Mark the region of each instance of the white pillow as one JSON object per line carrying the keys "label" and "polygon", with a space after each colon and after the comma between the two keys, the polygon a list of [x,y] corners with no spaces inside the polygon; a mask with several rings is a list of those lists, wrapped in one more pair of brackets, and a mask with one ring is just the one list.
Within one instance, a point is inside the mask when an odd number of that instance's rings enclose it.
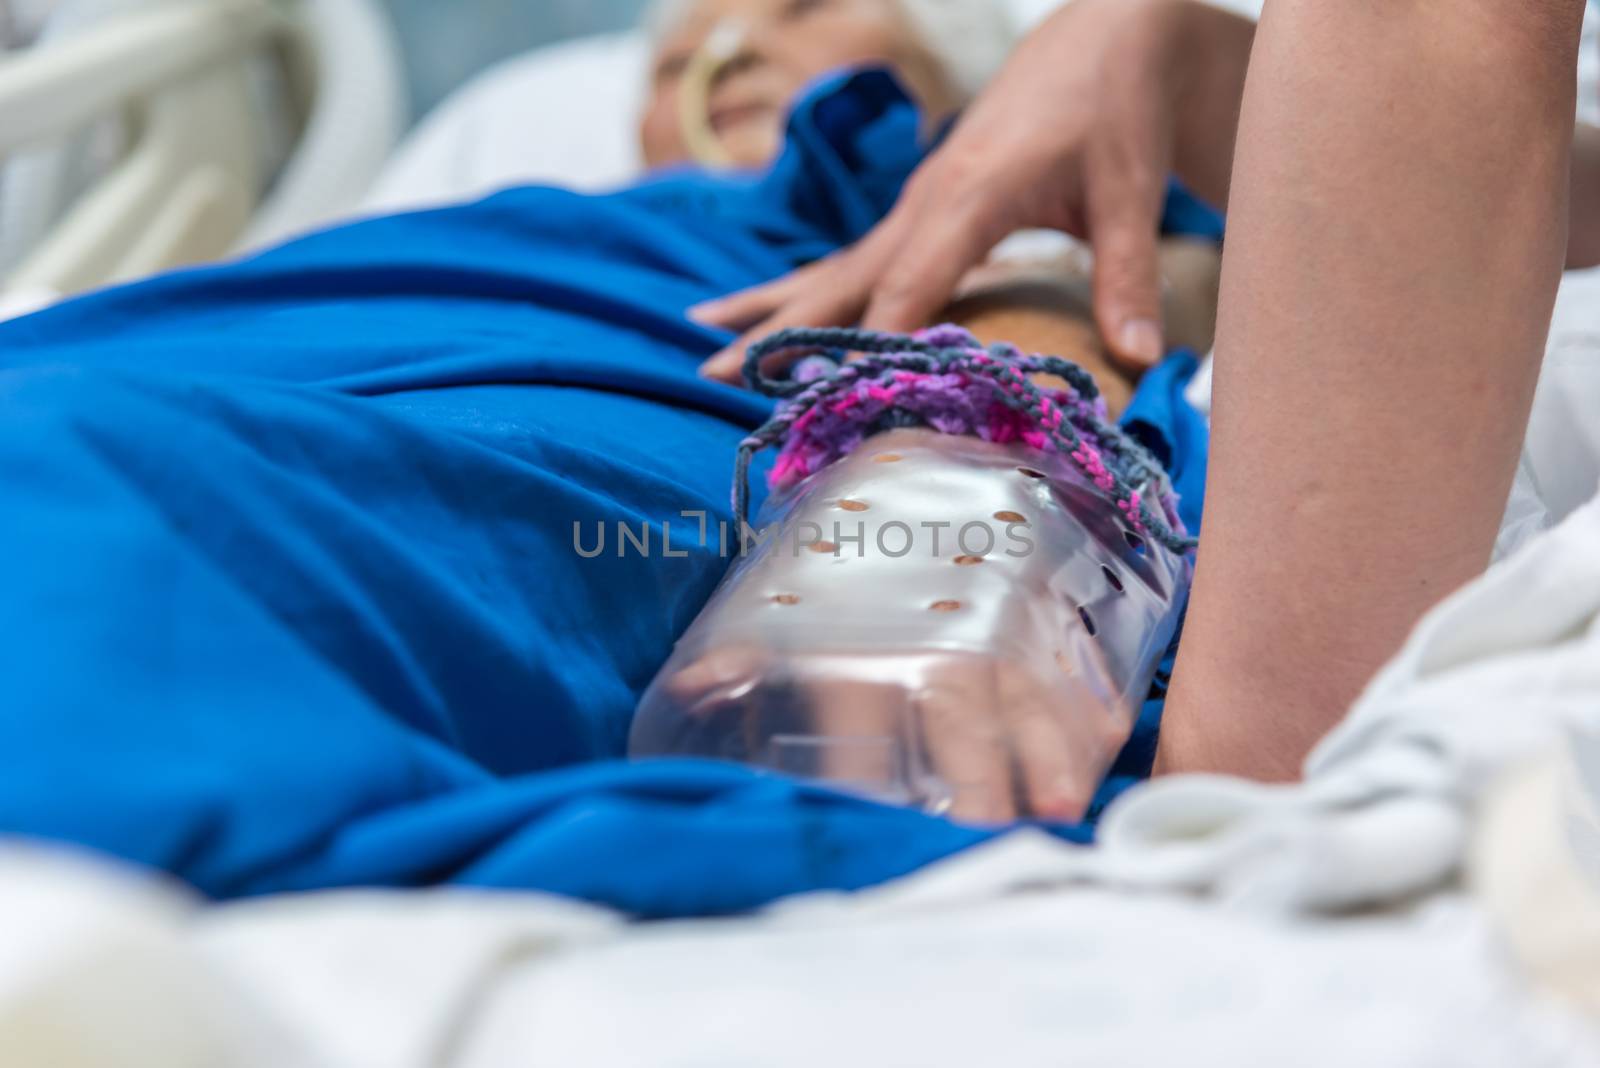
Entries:
{"label": "white pillow", "polygon": [[650,45],[641,33],[588,38],[538,50],[494,66],[453,93],[419,125],[385,169],[364,207],[370,211],[406,210],[477,198],[504,187],[522,184],[557,184],[584,192],[622,185],[637,175],[641,162],[636,137],[637,114],[643,97]]}

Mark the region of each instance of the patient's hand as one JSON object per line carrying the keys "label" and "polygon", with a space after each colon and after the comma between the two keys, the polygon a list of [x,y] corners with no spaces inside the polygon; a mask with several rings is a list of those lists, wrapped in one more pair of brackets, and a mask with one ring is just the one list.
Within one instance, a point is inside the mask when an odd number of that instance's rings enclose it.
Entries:
{"label": "patient's hand", "polygon": [[1048,665],[1044,671],[997,655],[938,651],[873,657],[781,652],[753,644],[731,644],[710,651],[662,680],[667,693],[708,730],[751,735],[761,764],[780,771],[818,779],[894,801],[918,804],[965,822],[991,824],[1026,818],[1069,823],[1083,817],[1105,767],[1126,740],[1129,723],[1075,683],[1069,662]]}
{"label": "patient's hand", "polygon": [[1067,821],[1081,816],[1132,726],[1133,710],[1170,635],[1182,594],[1164,555],[1132,537],[1113,507],[1057,456],[919,429],[883,433],[802,484],[771,526],[776,537],[740,564],[684,639],[640,707],[630,748],[635,755],[698,755],[731,759],[832,782],[982,824],[1027,817]]}

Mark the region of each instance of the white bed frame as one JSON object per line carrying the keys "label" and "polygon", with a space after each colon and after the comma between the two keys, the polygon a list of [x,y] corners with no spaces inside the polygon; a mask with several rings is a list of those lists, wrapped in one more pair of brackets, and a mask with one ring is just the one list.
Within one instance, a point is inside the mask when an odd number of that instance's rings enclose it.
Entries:
{"label": "white bed frame", "polygon": [[[397,52],[383,17],[367,0],[134,0],[83,30],[0,61],[0,167],[20,150],[48,156],[107,116],[122,116],[127,143],[112,169],[70,205],[5,278],[0,291],[71,293],[225,255],[313,227],[354,206],[392,150],[402,129],[403,99]],[[272,63],[287,91],[292,154],[275,176],[263,178],[267,154],[256,133],[259,96],[252,96],[252,64]]]}

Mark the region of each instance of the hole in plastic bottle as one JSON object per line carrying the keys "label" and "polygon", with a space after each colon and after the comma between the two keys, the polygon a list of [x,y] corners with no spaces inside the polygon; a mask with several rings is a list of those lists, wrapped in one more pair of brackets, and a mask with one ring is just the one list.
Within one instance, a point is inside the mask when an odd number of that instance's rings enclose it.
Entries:
{"label": "hole in plastic bottle", "polygon": [[984,562],[984,558],[981,556],[966,554],[955,558],[954,563],[959,566],[974,566]]}
{"label": "hole in plastic bottle", "polygon": [[827,554],[836,553],[838,549],[838,545],[829,541],[817,541],[809,544],[808,547],[812,552],[820,554]]}
{"label": "hole in plastic bottle", "polygon": [[1113,569],[1108,566],[1104,566],[1102,570],[1105,577],[1108,583],[1116,592],[1120,593],[1124,592],[1125,587],[1121,578]]}
{"label": "hole in plastic bottle", "polygon": [[999,511],[994,514],[993,518],[1002,522],[1014,524],[1027,523],[1027,518],[1018,512],[1010,511]]}
{"label": "hole in plastic bottle", "polygon": [[1097,626],[1092,616],[1086,608],[1080,607],[1078,611],[1079,617],[1089,636],[1094,638],[1097,634]]}
{"label": "hole in plastic bottle", "polygon": [[866,503],[857,500],[849,499],[841,499],[838,503],[838,507],[846,511],[856,513],[864,512],[870,509]]}
{"label": "hole in plastic bottle", "polygon": [[799,595],[790,593],[775,594],[771,599],[772,603],[785,606],[792,606],[800,604],[802,599]]}
{"label": "hole in plastic bottle", "polygon": [[1143,537],[1131,530],[1124,530],[1124,538],[1128,546],[1135,552],[1142,555],[1146,552],[1147,546]]}
{"label": "hole in plastic bottle", "polygon": [[1048,478],[1044,473],[1032,468],[1023,466],[1016,468],[1018,472],[1026,477],[1037,480],[1042,480]]}
{"label": "hole in plastic bottle", "polygon": [[881,463],[893,463],[901,461],[902,457],[898,454],[894,453],[880,453],[873,457],[874,462]]}
{"label": "hole in plastic bottle", "polygon": [[960,610],[963,606],[961,602],[956,600],[941,600],[930,605],[930,610],[937,612],[954,612]]}

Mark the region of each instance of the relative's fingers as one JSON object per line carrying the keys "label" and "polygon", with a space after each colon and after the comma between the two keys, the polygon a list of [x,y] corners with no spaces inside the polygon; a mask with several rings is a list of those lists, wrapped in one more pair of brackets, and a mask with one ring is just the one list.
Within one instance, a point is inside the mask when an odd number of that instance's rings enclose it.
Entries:
{"label": "relative's fingers", "polygon": [[1137,149],[1108,152],[1108,160],[1088,168],[1087,226],[1094,253],[1093,299],[1096,321],[1114,359],[1135,369],[1152,366],[1161,359],[1165,346],[1161,304],[1161,287],[1158,254],[1159,225],[1164,183],[1154,161],[1138,158]]}
{"label": "relative's fingers", "polygon": [[1009,228],[1005,207],[991,195],[955,196],[949,202],[936,198],[924,202],[914,225],[909,225],[895,255],[881,265],[870,283],[871,294],[862,324],[870,330],[909,331],[929,325],[951,301],[965,274],[985,259],[993,248],[1006,236]]}
{"label": "relative's fingers", "polygon": [[798,269],[780,278],[693,306],[686,313],[689,318],[703,325],[734,331],[744,331],[765,319],[804,292],[811,279],[825,271],[831,262],[831,258]]}

